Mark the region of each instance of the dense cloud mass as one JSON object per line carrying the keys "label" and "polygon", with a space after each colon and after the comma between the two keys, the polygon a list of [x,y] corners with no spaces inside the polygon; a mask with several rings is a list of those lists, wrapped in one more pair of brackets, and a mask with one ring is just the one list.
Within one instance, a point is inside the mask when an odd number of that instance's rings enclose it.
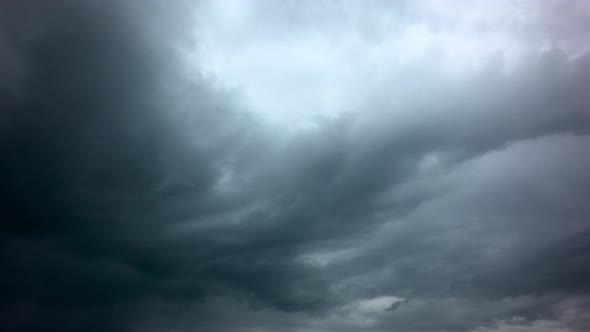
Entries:
{"label": "dense cloud mass", "polygon": [[590,331],[590,5],[584,0],[420,1],[146,1],[4,0],[0,6],[0,331],[261,332],[387,331],[508,332]]}

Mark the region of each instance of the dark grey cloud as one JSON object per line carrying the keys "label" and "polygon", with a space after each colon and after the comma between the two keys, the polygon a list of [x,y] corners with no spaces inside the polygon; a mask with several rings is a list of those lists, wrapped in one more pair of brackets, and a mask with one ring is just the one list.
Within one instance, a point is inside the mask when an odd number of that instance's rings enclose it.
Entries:
{"label": "dark grey cloud", "polygon": [[[585,11],[547,14],[547,8],[537,4],[533,22],[507,18],[508,28],[520,27],[527,40],[523,61],[510,63],[509,55],[478,53],[484,64],[466,75],[435,64],[436,46],[417,62],[387,67],[374,80],[350,70],[340,75],[336,69],[365,63],[324,49],[325,58],[334,60],[333,67],[305,52],[316,44],[304,44],[317,30],[331,35],[346,27],[334,49],[366,51],[388,39],[387,31],[408,31],[401,34],[399,52],[416,46],[412,38],[428,30],[450,33],[459,27],[478,27],[477,33],[506,27],[493,25],[496,6],[481,20],[463,18],[450,25],[448,13],[430,2],[401,3],[396,7],[378,1],[354,9],[343,3],[327,15],[330,4],[226,5],[227,15],[241,17],[240,34],[215,19],[215,4],[146,2],[30,1],[0,4],[0,180],[0,328],[4,331],[394,331],[582,331],[588,327],[590,212],[586,201],[589,193],[590,59],[581,46]],[[241,61],[258,68],[273,67],[277,71],[254,77],[250,86],[228,87],[223,79],[241,77]],[[326,84],[301,76],[316,60],[325,66]],[[274,43],[281,31],[295,37],[294,58]],[[543,49],[537,48],[542,35],[564,41]],[[212,40],[229,45],[238,60],[228,59]],[[397,24],[385,20],[379,13],[392,10]],[[324,96],[347,111],[335,114]],[[279,91],[278,97],[259,93],[270,81],[269,91]],[[315,105],[325,110],[294,112]],[[204,46],[195,53],[188,52],[196,42]],[[227,71],[215,67],[226,59]],[[275,12],[275,20],[259,20]],[[271,84],[284,75],[286,83]]]}

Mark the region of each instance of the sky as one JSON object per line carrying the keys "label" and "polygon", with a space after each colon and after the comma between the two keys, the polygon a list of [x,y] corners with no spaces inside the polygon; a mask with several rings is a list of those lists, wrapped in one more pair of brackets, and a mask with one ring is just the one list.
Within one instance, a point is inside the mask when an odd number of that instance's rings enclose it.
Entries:
{"label": "sky", "polygon": [[73,331],[156,332],[580,332],[590,330],[590,46],[590,3],[583,0],[364,0],[170,0],[5,0],[0,3],[0,330],[10,332]]}

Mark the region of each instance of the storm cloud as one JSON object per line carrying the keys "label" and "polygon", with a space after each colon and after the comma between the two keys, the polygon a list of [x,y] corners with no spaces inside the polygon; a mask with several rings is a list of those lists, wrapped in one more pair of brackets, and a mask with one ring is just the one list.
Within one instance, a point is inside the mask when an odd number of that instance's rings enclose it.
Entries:
{"label": "storm cloud", "polygon": [[0,331],[212,331],[366,331],[577,332],[590,330],[590,52],[590,6],[584,1],[237,1],[113,1],[2,1],[0,7]]}

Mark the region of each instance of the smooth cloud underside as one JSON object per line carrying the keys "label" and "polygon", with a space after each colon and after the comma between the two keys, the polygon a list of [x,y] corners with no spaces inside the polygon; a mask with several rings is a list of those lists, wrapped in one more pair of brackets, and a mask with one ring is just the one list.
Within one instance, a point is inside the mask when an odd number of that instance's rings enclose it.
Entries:
{"label": "smooth cloud underside", "polygon": [[27,0],[1,2],[0,9],[0,322],[1,331],[383,331],[574,332],[590,330],[590,89],[590,55],[587,51],[590,9],[584,1],[529,1],[481,2],[445,1],[289,2],[225,1],[213,2]]}

